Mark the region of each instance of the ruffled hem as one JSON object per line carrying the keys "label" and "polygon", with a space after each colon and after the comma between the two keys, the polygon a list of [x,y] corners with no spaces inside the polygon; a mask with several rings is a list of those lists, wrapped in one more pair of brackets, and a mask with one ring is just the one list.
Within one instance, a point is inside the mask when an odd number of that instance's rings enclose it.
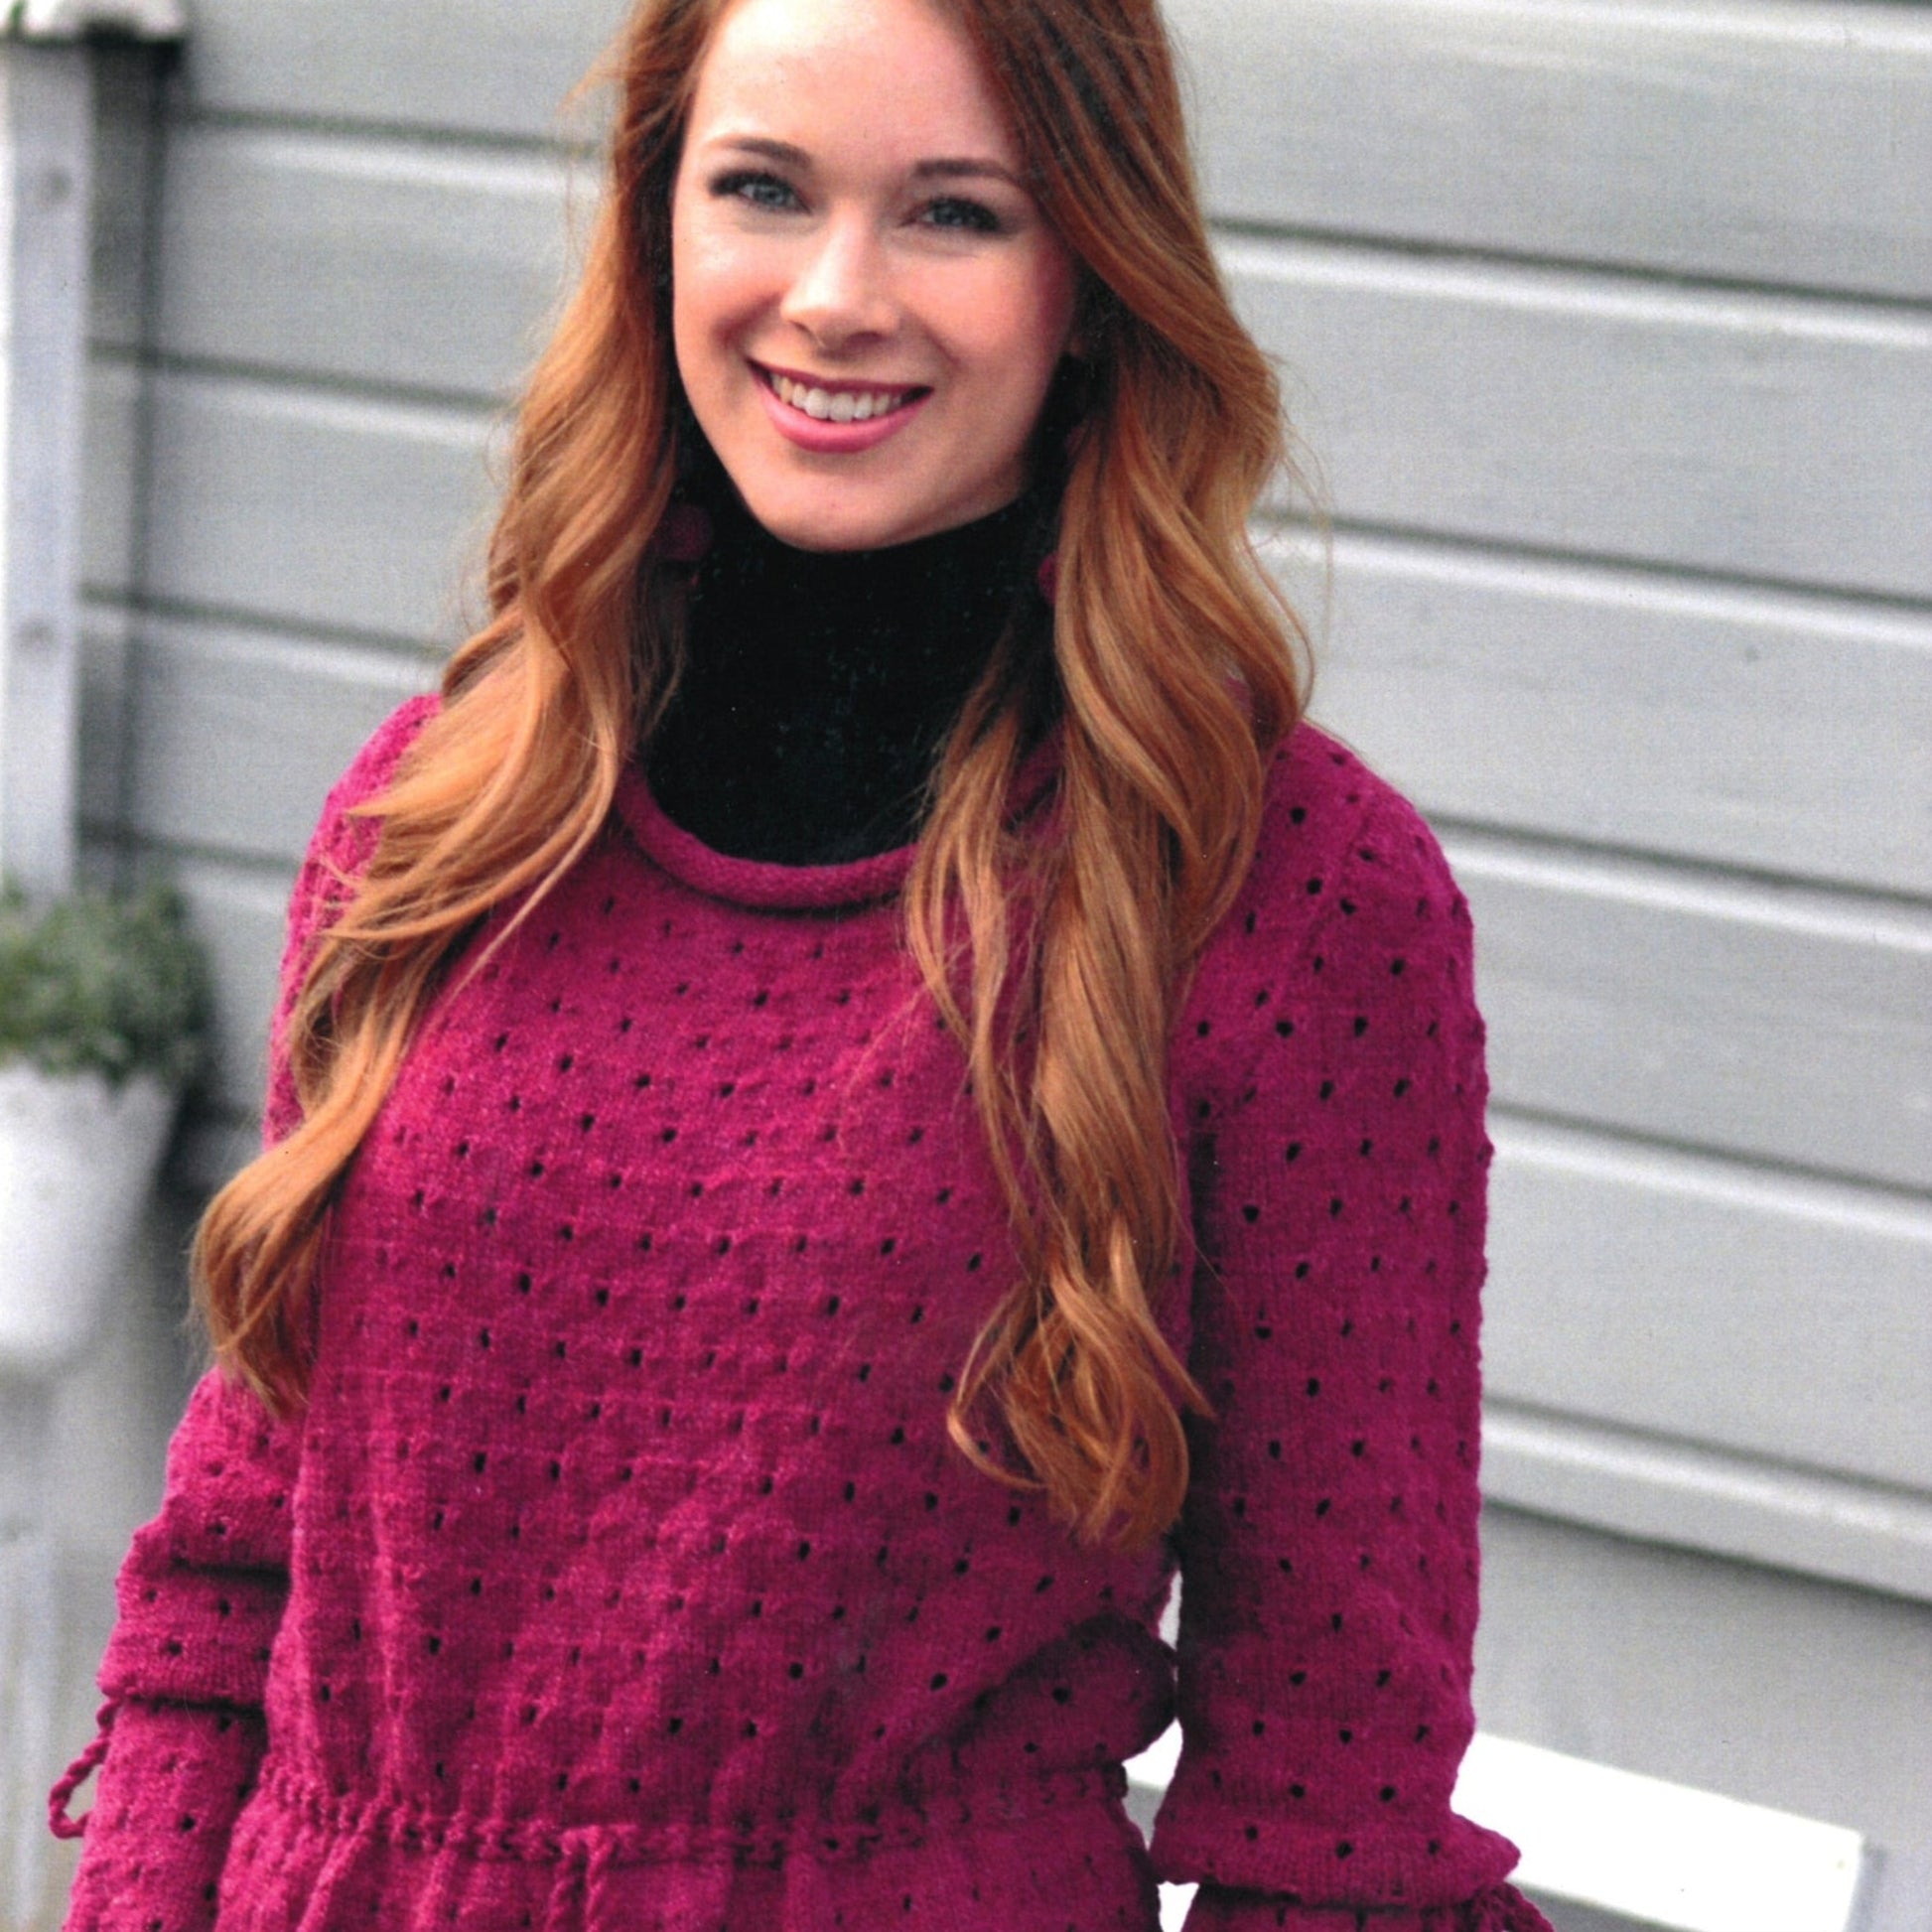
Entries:
{"label": "ruffled hem", "polygon": [[1203,1885],[1196,1891],[1182,1932],[1554,1932],[1545,1916],[1510,1884],[1498,1882],[1463,1902],[1418,1908],[1359,1906],[1306,1906],[1264,1894]]}
{"label": "ruffled hem", "polygon": [[1385,1909],[1420,1910],[1484,1896],[1519,1863],[1519,1850],[1505,1837],[1453,1813],[1440,1812],[1402,1820],[1359,1819],[1346,1823],[1287,1823],[1258,1809],[1252,1816],[1220,1802],[1202,1802],[1199,1787],[1187,1791],[1185,1757],[1157,1817],[1151,1856],[1163,1878],[1280,1901],[1338,1899]]}

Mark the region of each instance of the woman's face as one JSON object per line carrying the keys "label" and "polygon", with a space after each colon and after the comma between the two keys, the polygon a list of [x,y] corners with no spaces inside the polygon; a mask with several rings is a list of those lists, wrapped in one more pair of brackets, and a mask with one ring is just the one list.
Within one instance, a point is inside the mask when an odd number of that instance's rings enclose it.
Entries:
{"label": "woman's face", "polygon": [[1025,488],[1029,442],[1070,333],[1077,279],[1074,260],[1022,184],[1022,158],[964,33],[929,0],[736,0],[713,36],[698,80],[672,201],[673,330],[679,373],[698,421],[753,514],[777,538],[802,549],[839,550],[884,547],[958,525],[1003,507]]}

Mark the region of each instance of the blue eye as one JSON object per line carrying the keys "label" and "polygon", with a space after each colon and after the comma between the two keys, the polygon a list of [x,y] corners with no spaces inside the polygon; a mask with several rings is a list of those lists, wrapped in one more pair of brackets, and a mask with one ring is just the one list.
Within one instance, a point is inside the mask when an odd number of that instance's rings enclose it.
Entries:
{"label": "blue eye", "polygon": [[797,198],[790,186],[778,177],[765,172],[738,171],[719,177],[713,184],[712,193],[720,199],[738,199],[757,208],[779,210],[795,206]]}
{"label": "blue eye", "polygon": [[928,205],[924,211],[924,219],[931,225],[942,228],[987,233],[1002,232],[1002,224],[997,214],[983,204],[963,198],[950,197],[938,200]]}

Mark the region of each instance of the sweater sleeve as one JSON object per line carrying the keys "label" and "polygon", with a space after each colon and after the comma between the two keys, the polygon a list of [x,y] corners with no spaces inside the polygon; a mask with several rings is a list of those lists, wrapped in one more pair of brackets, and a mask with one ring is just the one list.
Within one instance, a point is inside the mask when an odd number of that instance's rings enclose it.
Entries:
{"label": "sweater sleeve", "polygon": [[1410,807],[1374,784],[1317,877],[1264,882],[1208,1025],[1232,1036],[1216,1116],[1192,1143],[1201,1267],[1196,1271],[1191,1365],[1217,1416],[1190,1430],[1195,1461],[1177,1540],[1183,1573],[1178,1655],[1182,1752],[1151,1845],[1161,1879],[1199,1883],[1186,1932],[1549,1932],[1542,1916],[1505,1881],[1516,1848],[1449,1809],[1456,1769],[1474,1727],[1470,1689],[1477,1579],[1478,1318],[1488,1154],[1481,1023],[1472,1000],[1469,916],[1435,841]]}
{"label": "sweater sleeve", "polygon": [[[272,1419],[256,1399],[214,1369],[198,1383],[170,1445],[160,1514],[136,1533],[117,1580],[117,1621],[97,1676],[103,1702],[96,1738],[51,1793],[50,1818],[57,1836],[85,1838],[69,1901],[66,1932],[202,1932],[211,1926],[230,1831],[252,1786],[267,1739],[263,1709],[269,1660],[288,1592],[292,1507],[301,1448],[301,1418]],[[281,1140],[301,1119],[284,1047],[286,1024],[315,943],[374,842],[374,824],[351,809],[380,792],[429,710],[429,700],[414,700],[381,726],[330,796],[294,887],[271,1039],[264,1144]],[[97,1763],[100,1768],[94,1807],[77,1822],[67,1818],[68,1801]]]}

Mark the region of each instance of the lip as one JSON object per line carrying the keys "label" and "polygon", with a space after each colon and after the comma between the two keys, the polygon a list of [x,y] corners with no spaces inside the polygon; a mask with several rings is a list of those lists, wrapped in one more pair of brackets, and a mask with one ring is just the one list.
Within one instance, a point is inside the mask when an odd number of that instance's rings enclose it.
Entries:
{"label": "lip", "polygon": [[898,433],[920,412],[933,393],[928,387],[887,415],[849,424],[821,421],[779,399],[767,378],[774,374],[833,393],[877,393],[901,387],[918,388],[923,385],[904,385],[876,381],[832,380],[806,373],[754,362],[752,366],[759,397],[778,433],[795,446],[811,454],[843,455],[867,452]]}

